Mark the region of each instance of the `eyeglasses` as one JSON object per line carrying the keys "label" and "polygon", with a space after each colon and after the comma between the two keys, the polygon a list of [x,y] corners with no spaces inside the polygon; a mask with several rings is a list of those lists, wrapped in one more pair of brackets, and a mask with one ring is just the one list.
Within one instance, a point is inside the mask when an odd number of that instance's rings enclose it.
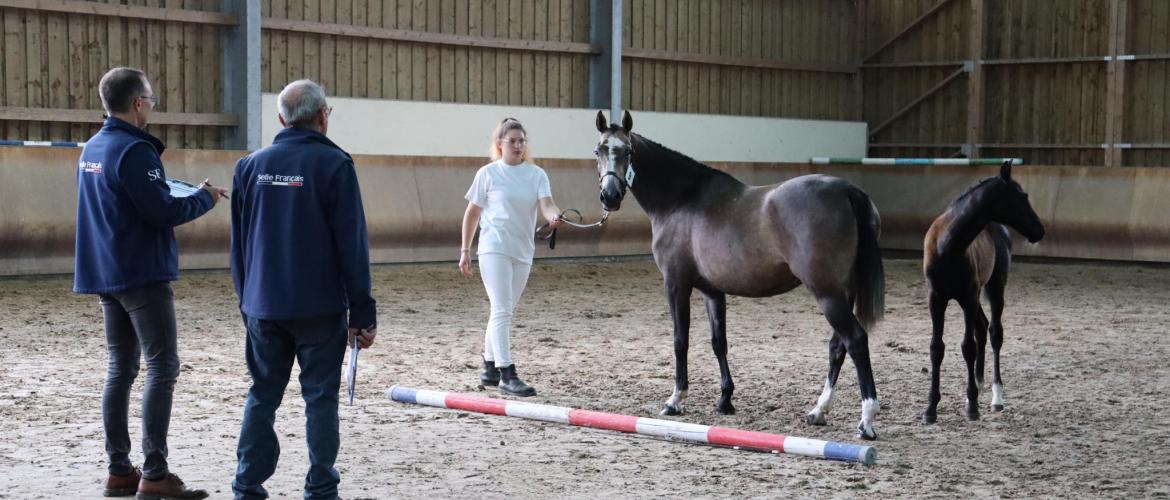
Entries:
{"label": "eyeglasses", "polygon": [[323,107],[325,111],[327,117],[330,117],[333,110],[333,108],[332,107],[326,106],[327,107]]}
{"label": "eyeglasses", "polygon": [[502,142],[511,146],[520,147],[524,147],[527,142],[525,139],[503,139]]}
{"label": "eyeglasses", "polygon": [[157,106],[159,100],[157,96],[152,95],[148,96],[144,95],[143,96],[139,96],[140,99],[145,99],[151,102],[152,106]]}

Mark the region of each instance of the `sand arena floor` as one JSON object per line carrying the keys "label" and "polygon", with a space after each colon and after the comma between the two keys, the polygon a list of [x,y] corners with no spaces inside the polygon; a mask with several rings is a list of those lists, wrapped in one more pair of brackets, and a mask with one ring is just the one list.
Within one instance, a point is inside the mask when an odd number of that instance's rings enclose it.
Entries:
{"label": "sand arena floor", "polygon": [[[918,261],[887,259],[888,313],[870,343],[883,410],[877,420],[879,463],[873,467],[683,444],[603,431],[398,404],[384,398],[392,384],[484,394],[477,386],[477,371],[488,307],[479,279],[462,279],[454,264],[375,267],[381,327],[377,345],[362,354],[357,405],[342,408],[341,493],[346,498],[805,497],[903,496],[976,497],[1170,497],[1170,362],[1170,268],[1105,264],[1017,263],[1009,282],[1003,361],[1007,409],[1001,413],[989,412],[990,391],[983,393],[983,421],[967,422],[962,413],[965,370],[959,347],[962,326],[958,306],[950,307],[939,424],[924,427],[918,420],[928,389],[929,320]],[[105,357],[100,308],[95,297],[72,295],[69,277],[0,279],[0,498],[98,498],[105,464],[99,412]],[[674,386],[669,315],[656,268],[649,260],[539,262],[517,313],[513,347],[519,372],[540,391],[536,402],[653,417]],[[855,370],[846,362],[829,426],[807,427],[802,418],[818,396],[825,375],[828,328],[806,291],[768,299],[729,298],[728,334],[737,416],[713,415],[719,378],[700,297],[694,299],[690,358],[691,386],[685,421],[851,442],[859,411]],[[170,433],[171,465],[189,484],[211,490],[214,498],[229,498],[235,447],[248,378],[242,357],[244,336],[228,272],[189,272],[175,285],[182,365]],[[276,498],[299,498],[306,463],[302,407],[295,373],[277,422],[283,450],[278,472],[266,485]],[[142,372],[131,406],[140,404]]]}

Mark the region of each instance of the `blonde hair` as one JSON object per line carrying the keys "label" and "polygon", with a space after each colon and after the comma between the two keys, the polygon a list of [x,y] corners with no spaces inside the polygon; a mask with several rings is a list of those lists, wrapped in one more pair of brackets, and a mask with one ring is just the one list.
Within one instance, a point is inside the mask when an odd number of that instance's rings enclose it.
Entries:
{"label": "blonde hair", "polygon": [[[525,135],[525,140],[527,140],[527,132],[523,125],[515,118],[508,117],[503,119],[495,128],[492,134],[492,139],[489,148],[489,152],[490,156],[493,161],[498,160],[504,156],[499,143],[509,131],[518,130]],[[530,149],[526,145],[522,159],[531,163]]]}

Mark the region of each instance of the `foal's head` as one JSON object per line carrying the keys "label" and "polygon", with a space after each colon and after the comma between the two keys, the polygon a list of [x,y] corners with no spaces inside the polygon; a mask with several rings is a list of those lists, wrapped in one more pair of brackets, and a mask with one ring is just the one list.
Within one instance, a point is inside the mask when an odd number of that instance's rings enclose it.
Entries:
{"label": "foal's head", "polygon": [[982,197],[994,197],[994,201],[988,204],[992,221],[1006,225],[1020,233],[1030,242],[1034,243],[1042,239],[1045,233],[1045,229],[1031,205],[1027,194],[1017,182],[1012,179],[1011,174],[1012,160],[1007,160],[1003,164],[999,175],[989,180]]}
{"label": "foal's head", "polygon": [[600,201],[606,211],[618,211],[628,188],[635,183],[635,173],[632,165],[633,151],[631,136],[632,117],[628,111],[624,112],[621,125],[613,124],[609,126],[603,113],[599,110],[596,120],[596,127],[601,134],[594,152],[596,157],[600,183]]}

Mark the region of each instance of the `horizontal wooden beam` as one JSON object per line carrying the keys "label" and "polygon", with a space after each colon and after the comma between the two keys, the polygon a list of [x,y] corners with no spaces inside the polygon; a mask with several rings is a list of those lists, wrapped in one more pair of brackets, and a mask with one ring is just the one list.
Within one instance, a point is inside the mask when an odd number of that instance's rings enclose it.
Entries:
{"label": "horizontal wooden beam", "polygon": [[858,71],[857,67],[848,65],[792,62],[768,59],[730,57],[717,55],[685,53],[667,51],[638,49],[627,47],[622,47],[622,59],[638,59],[740,67],[815,72],[853,74]]}
{"label": "horizontal wooden beam", "polygon": [[1104,149],[1105,145],[1100,143],[1092,144],[1065,144],[1043,143],[982,143],[977,146],[986,149],[1083,149]]}
{"label": "horizontal wooden beam", "polygon": [[863,62],[872,59],[902,37],[907,33],[938,12],[943,7],[948,4],[952,0],[940,0],[938,3],[914,20],[904,28],[884,42],[876,49],[862,59]]}
{"label": "horizontal wooden beam", "polygon": [[[53,109],[45,108],[12,107],[0,107],[0,120],[83,123],[102,123],[104,110]],[[160,125],[180,125],[233,127],[237,125],[237,117],[231,114],[219,113],[184,113],[156,112],[151,114],[150,123]]]}
{"label": "horizontal wooden beam", "polygon": [[1145,54],[1122,56],[1118,56],[1118,60],[1170,60],[1170,53],[1166,54]]}
{"label": "horizontal wooden beam", "polygon": [[869,143],[867,147],[874,148],[940,148],[945,149],[962,147],[964,143],[957,142],[949,143],[925,143],[903,142],[891,142],[887,143]]}
{"label": "horizontal wooden beam", "polygon": [[1113,145],[1118,149],[1170,149],[1170,143],[1124,143]]}
{"label": "horizontal wooden beam", "polygon": [[946,67],[951,66],[962,66],[967,62],[963,60],[954,60],[952,61],[914,61],[902,62],[880,63],[869,63],[860,65],[862,69],[904,68]]}
{"label": "horizontal wooden beam", "polygon": [[[1035,65],[1050,64],[1107,62],[1114,59],[1121,61],[1150,60],[1170,60],[1170,54],[1140,54],[1136,55],[1123,55],[1114,57],[1108,56],[1082,56],[1046,58],[998,59],[988,59],[981,62],[986,65]],[[916,61],[881,63],[867,63],[861,65],[861,69],[902,68],[941,67],[962,65],[967,61],[959,60],[949,61]]]}
{"label": "horizontal wooden beam", "polygon": [[869,132],[868,137],[872,138],[881,131],[925,100],[946,86],[954,80],[965,73],[964,69],[960,68],[949,75],[933,87],[897,111],[883,122],[875,127]]}
{"label": "horizontal wooden beam", "polygon": [[589,43],[521,40],[424,32],[383,28],[272,18],[263,18],[260,23],[263,30],[284,31],[372,39],[400,41],[400,42],[512,50],[593,55],[600,54],[600,48]]}
{"label": "horizontal wooden beam", "polygon": [[35,11],[137,19],[229,26],[238,25],[236,16],[213,11],[205,11],[112,4],[72,0],[0,0],[0,8],[21,9]]}
{"label": "horizontal wooden beam", "polygon": [[986,65],[1033,65],[1050,64],[1108,62],[1111,58],[1107,56],[1077,56],[1075,57],[1037,58],[1005,59],[988,59],[982,62]]}

